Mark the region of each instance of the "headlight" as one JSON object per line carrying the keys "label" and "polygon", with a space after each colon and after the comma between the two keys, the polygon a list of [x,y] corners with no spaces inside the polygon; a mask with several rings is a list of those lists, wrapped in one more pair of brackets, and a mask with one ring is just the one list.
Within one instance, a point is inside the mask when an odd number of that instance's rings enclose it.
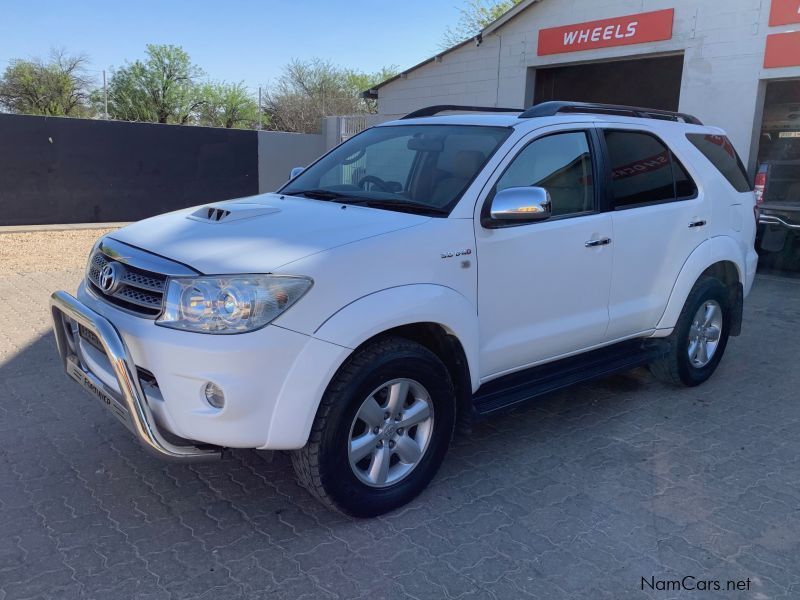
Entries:
{"label": "headlight", "polygon": [[213,334],[230,334],[248,332],[264,327],[292,305],[312,286],[313,280],[305,277],[270,275],[229,275],[231,276],[172,278],[168,281],[164,314],[155,322],[159,325],[190,331]]}

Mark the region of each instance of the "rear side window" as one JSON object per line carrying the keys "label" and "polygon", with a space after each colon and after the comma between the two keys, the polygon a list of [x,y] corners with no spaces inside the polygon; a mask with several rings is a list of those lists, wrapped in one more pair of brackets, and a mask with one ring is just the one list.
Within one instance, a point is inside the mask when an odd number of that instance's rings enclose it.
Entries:
{"label": "rear side window", "polygon": [[753,189],[746,171],[732,144],[726,136],[705,134],[686,134],[689,141],[698,148],[738,192],[747,192]]}
{"label": "rear side window", "polygon": [[684,167],[676,157],[672,154],[672,163],[673,173],[675,180],[675,184],[676,200],[687,199],[695,197],[697,193],[696,185]]}
{"label": "rear side window", "polygon": [[641,205],[676,201],[694,197],[697,192],[696,185],[682,164],[673,156],[671,151],[656,137],[648,133],[616,130],[606,130],[604,135],[611,165],[611,185],[615,210]]}

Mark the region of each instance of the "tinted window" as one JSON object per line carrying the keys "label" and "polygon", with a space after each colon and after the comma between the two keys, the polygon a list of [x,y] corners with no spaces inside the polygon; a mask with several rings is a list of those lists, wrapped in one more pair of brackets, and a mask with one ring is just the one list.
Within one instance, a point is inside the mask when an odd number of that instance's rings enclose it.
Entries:
{"label": "tinted window", "polygon": [[607,130],[605,134],[611,165],[611,182],[615,209],[638,204],[673,201],[675,197],[675,183],[673,179],[671,164],[671,152],[658,139],[645,133]]}
{"label": "tinted window", "polygon": [[687,134],[687,138],[691,141],[722,174],[738,192],[752,191],[752,187],[744,167],[733,146],[727,137],[719,135],[701,134]]}
{"label": "tinted window", "polygon": [[545,188],[551,195],[553,216],[565,215],[591,211],[594,205],[594,195],[591,154],[587,137],[584,132],[569,132],[540,138],[527,145],[515,158],[495,185],[495,192],[512,187],[536,186]]}
{"label": "tinted window", "polygon": [[675,180],[675,190],[677,199],[687,199],[695,197],[697,193],[697,188],[693,180],[679,160],[672,154],[672,167]]}

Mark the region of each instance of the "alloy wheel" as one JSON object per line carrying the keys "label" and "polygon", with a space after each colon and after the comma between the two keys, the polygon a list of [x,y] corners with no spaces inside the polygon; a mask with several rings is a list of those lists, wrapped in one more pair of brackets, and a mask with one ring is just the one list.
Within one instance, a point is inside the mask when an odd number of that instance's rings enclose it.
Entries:
{"label": "alloy wheel", "polygon": [[433,432],[433,404],[429,393],[419,382],[405,378],[390,380],[377,388],[362,402],[354,418],[350,429],[348,455],[352,471],[361,482],[372,487],[387,487],[397,483],[407,477],[421,461],[427,451]]}
{"label": "alloy wheel", "polygon": [[717,349],[721,338],[723,322],[723,314],[720,304],[715,300],[708,300],[701,305],[696,312],[689,330],[688,348],[687,349],[690,362],[694,368],[703,368],[712,360]]}

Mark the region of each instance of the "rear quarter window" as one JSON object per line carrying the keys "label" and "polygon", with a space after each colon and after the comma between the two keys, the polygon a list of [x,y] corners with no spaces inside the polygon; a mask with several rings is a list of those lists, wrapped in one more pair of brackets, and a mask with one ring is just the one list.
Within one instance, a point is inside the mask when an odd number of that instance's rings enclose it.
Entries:
{"label": "rear quarter window", "polygon": [[688,140],[703,153],[706,157],[738,192],[746,192],[754,190],[749,178],[739,157],[730,141],[726,136],[710,134],[687,134]]}

